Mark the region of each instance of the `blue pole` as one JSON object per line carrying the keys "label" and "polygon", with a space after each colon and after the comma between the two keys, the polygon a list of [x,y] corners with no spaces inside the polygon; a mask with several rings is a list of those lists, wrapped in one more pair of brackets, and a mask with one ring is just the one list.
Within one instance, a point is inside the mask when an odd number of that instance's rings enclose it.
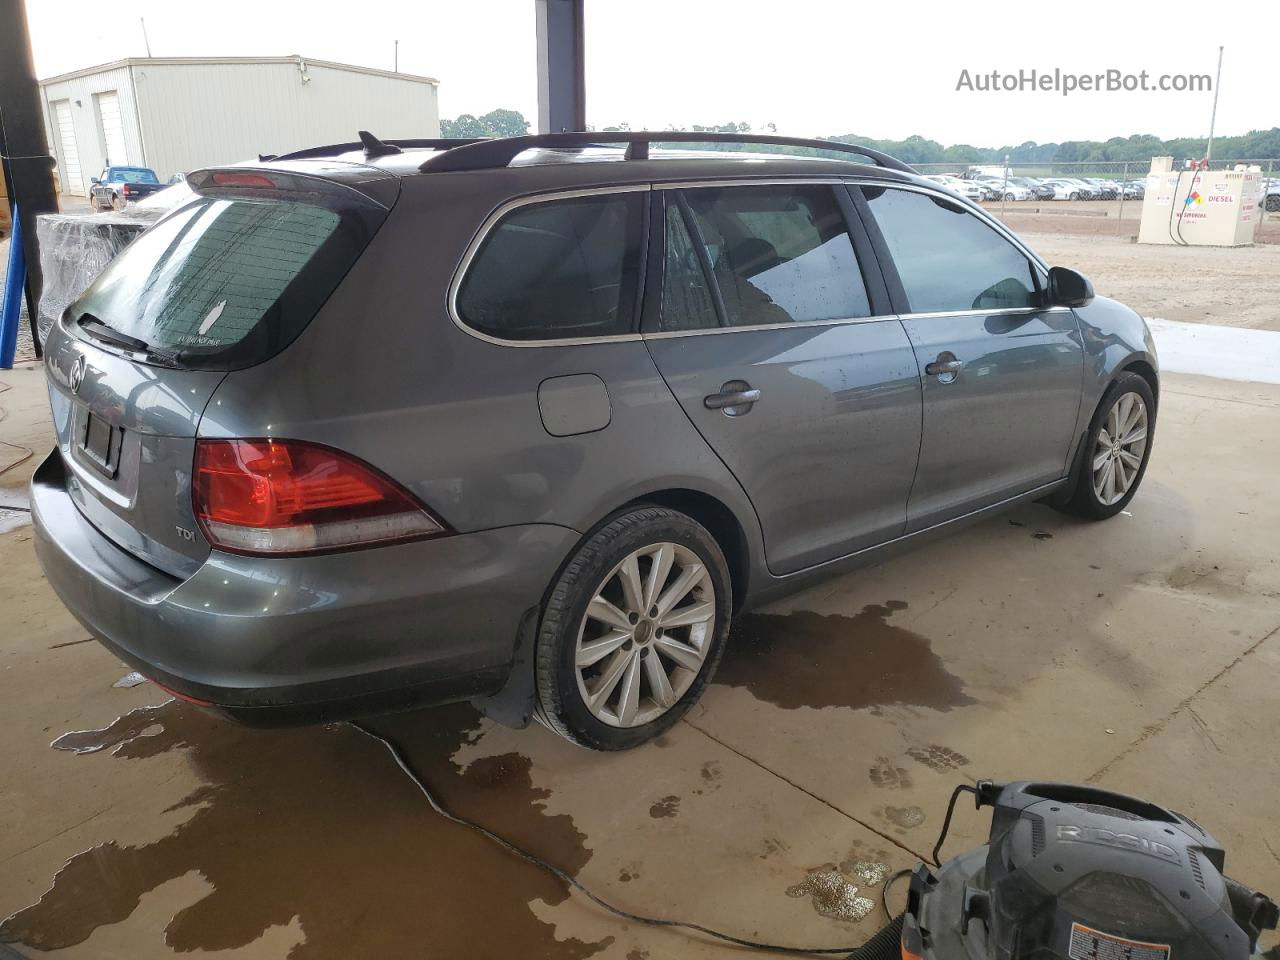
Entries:
{"label": "blue pole", "polygon": [[0,369],[11,369],[14,361],[18,328],[20,320],[20,308],[24,291],[26,272],[21,225],[17,202],[11,209],[13,230],[10,240],[8,264],[3,293],[3,306],[0,312]]}

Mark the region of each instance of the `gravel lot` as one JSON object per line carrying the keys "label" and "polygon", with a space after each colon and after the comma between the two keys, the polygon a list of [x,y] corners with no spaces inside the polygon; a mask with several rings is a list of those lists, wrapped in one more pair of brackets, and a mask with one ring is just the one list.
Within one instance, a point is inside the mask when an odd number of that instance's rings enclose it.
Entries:
{"label": "gravel lot", "polygon": [[1075,267],[1090,278],[1099,294],[1120,300],[1144,315],[1174,320],[1280,331],[1280,245],[1269,244],[1237,248],[1194,248],[1135,244],[1123,238],[1042,233],[1016,227],[1034,249],[1051,264]]}

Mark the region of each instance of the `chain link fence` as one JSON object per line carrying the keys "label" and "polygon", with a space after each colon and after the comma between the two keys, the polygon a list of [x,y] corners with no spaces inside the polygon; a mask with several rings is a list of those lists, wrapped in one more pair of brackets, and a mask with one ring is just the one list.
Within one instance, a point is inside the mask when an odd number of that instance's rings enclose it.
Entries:
{"label": "chain link fence", "polygon": [[[1084,161],[1027,163],[919,163],[912,165],[921,173],[978,202],[1003,219],[1014,219],[1020,226],[1059,232],[1136,234],[1151,161]],[[1280,160],[1269,158],[1227,158],[1211,161],[1212,170],[1234,169],[1238,166],[1258,169],[1263,173],[1262,210],[1255,227],[1255,242],[1280,243]]]}

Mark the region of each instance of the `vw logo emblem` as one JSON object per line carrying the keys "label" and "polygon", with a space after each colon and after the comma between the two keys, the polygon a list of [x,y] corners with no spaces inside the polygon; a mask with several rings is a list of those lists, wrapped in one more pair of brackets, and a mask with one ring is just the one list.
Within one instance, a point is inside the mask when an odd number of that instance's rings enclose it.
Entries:
{"label": "vw logo emblem", "polygon": [[78,393],[83,382],[87,366],[87,362],[84,355],[80,355],[75,360],[70,371],[69,378],[69,384],[73,393]]}

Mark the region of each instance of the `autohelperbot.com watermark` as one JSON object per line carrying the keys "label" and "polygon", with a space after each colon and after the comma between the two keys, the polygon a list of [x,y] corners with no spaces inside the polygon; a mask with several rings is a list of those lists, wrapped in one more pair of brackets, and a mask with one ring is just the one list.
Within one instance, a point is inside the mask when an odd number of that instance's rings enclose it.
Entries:
{"label": "autohelperbot.com watermark", "polygon": [[1094,73],[1077,73],[1056,68],[1049,70],[1026,68],[1013,71],[972,71],[966,68],[961,70],[955,86],[956,91],[987,93],[1038,92],[1055,93],[1065,96],[1078,92],[1100,93],[1139,92],[1212,92],[1213,78],[1210,74],[1168,73],[1154,74],[1146,69],[1135,72],[1113,68]]}

